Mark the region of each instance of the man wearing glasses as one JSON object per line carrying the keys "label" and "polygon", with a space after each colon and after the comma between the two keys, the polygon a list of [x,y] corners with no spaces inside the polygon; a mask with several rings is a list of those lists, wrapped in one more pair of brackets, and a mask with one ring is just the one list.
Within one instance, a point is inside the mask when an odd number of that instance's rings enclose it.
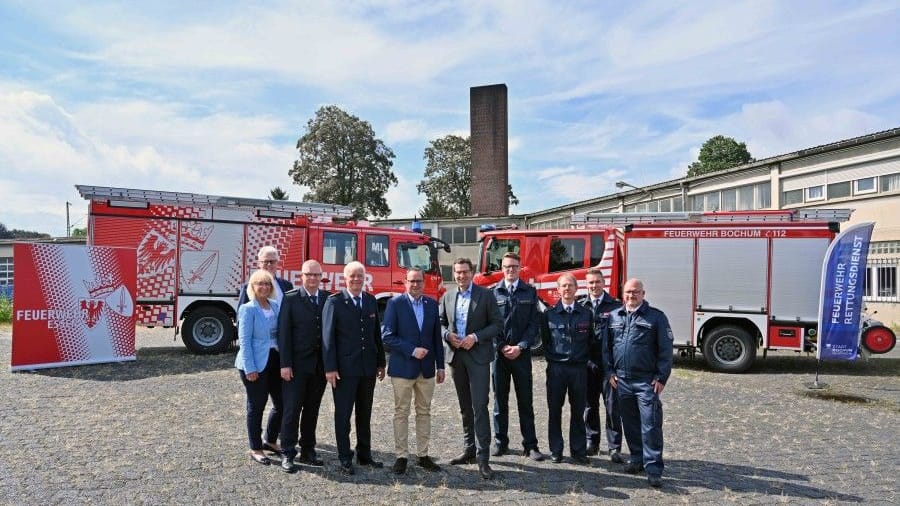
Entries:
{"label": "man wearing glasses", "polygon": [[[271,274],[276,281],[271,297],[275,299],[280,309],[284,293],[294,288],[291,282],[287,280],[277,277],[277,273],[279,264],[279,251],[274,247],[269,245],[261,248],[258,253],[258,267],[267,271]],[[243,284],[240,290],[239,295],[238,307],[247,302],[248,302],[246,284]]]}
{"label": "man wearing glasses", "polygon": [[316,429],[320,406],[326,385],[322,348],[322,309],[330,293],[319,288],[322,277],[322,268],[316,260],[308,260],[302,264],[302,286],[285,294],[279,317],[278,328],[278,338],[284,407],[281,435],[283,448],[282,469],[290,474],[298,470],[294,460],[297,456],[298,426],[299,430],[300,455],[298,462],[312,466],[323,466],[323,462],[316,454]]}
{"label": "man wearing glasses", "polygon": [[650,487],[662,486],[663,460],[663,412],[660,398],[671,373],[673,357],[673,334],[666,316],[663,312],[650,306],[644,298],[645,294],[643,282],[632,277],[623,286],[624,306],[610,314],[607,337],[613,341],[611,345],[602,347],[605,365],[604,370],[607,380],[617,394],[624,433],[630,452],[630,460],[625,470],[632,475],[646,470]]}
{"label": "man wearing glasses", "polygon": [[405,280],[406,292],[391,299],[387,304],[382,329],[383,344],[390,354],[388,371],[394,391],[394,413],[393,424],[397,459],[392,468],[394,474],[405,474],[409,458],[408,437],[408,422],[411,400],[415,398],[415,415],[417,464],[428,471],[439,471],[439,466],[428,456],[431,430],[431,405],[436,383],[441,384],[445,380],[443,343],[437,301],[423,295],[424,285],[424,274],[421,268],[413,267],[407,271]]}
{"label": "man wearing glasses", "polygon": [[514,383],[524,455],[536,461],[541,461],[545,458],[538,449],[533,406],[531,349],[539,344],[540,320],[538,297],[534,288],[519,279],[520,267],[520,256],[510,251],[504,255],[501,262],[504,278],[493,290],[504,322],[503,329],[497,337],[497,358],[492,364],[492,377],[494,393],[494,407],[493,411],[495,444],[492,450],[492,456],[501,456],[509,450],[509,439],[508,434],[510,381]]}

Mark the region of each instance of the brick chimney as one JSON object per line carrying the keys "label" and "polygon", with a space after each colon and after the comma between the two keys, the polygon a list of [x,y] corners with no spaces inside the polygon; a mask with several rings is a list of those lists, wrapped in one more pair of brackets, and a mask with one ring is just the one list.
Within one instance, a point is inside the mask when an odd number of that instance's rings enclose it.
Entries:
{"label": "brick chimney", "polygon": [[470,87],[470,130],[473,158],[471,192],[472,197],[471,214],[501,217],[509,214],[507,190],[508,182],[508,127],[507,86],[504,84]]}

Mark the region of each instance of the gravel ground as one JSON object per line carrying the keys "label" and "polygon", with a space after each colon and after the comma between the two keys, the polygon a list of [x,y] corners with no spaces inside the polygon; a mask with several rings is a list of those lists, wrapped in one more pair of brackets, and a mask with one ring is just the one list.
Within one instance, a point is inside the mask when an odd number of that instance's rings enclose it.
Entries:
{"label": "gravel ground", "polygon": [[[333,429],[333,403],[327,391],[320,414],[319,451],[327,466],[287,475],[276,466],[265,467],[250,462],[246,453],[243,388],[233,367],[234,353],[211,356],[190,356],[170,329],[138,329],[137,362],[97,365],[14,373],[3,367],[0,378],[0,503],[129,503],[151,504],[256,502],[348,504],[464,504],[468,503],[543,504],[627,501],[631,503],[752,504],[900,503],[897,480],[900,463],[900,351],[866,361],[822,364],[820,381],[830,384],[826,390],[810,391],[804,385],[815,377],[815,359],[788,353],[771,354],[746,375],[729,375],[707,372],[700,359],[679,358],[664,395],[666,468],[663,489],[649,489],[644,475],[630,476],[604,458],[593,458],[590,468],[570,464],[534,463],[514,454],[491,460],[499,478],[488,483],[478,478],[476,466],[448,466],[447,461],[461,450],[461,433],[457,402],[451,381],[438,387],[434,398],[432,454],[445,469],[434,475],[412,465],[406,476],[396,477],[387,469],[393,461],[392,392],[387,380],[376,387],[372,446],[387,468],[378,470],[359,469],[354,477],[337,474]],[[547,451],[544,362],[534,359],[537,428],[543,451]],[[10,363],[11,328],[0,325],[0,360]],[[511,416],[511,440],[519,440],[514,401]]]}

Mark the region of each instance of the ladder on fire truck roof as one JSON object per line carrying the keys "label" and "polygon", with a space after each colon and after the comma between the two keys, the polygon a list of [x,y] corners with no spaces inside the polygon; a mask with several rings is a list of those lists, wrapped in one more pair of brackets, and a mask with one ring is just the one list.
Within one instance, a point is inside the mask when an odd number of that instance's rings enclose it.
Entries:
{"label": "ladder on fire truck roof", "polygon": [[117,203],[145,203],[167,205],[189,205],[227,207],[243,207],[260,208],[274,212],[288,212],[313,217],[351,218],[353,214],[352,208],[343,205],[273,200],[174,192],[81,185],[75,185],[83,198],[90,200],[107,200],[111,206]]}
{"label": "ladder on fire truck roof", "polygon": [[729,223],[752,222],[844,222],[848,221],[853,209],[794,209],[792,210],[772,210],[713,212],[667,212],[645,213],[623,213],[593,212],[576,214],[571,217],[571,225],[575,227],[583,227],[603,224],[622,226],[633,224],[675,223]]}

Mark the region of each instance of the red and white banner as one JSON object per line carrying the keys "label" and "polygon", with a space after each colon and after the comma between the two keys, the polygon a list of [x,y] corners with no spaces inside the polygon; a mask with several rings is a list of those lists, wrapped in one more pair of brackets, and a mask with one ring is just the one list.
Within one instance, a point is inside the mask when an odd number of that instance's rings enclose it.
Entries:
{"label": "red and white banner", "polygon": [[34,243],[15,243],[14,248],[14,266],[15,292],[13,307],[11,370],[16,370],[135,360],[134,296],[136,281],[136,253],[134,249]]}

